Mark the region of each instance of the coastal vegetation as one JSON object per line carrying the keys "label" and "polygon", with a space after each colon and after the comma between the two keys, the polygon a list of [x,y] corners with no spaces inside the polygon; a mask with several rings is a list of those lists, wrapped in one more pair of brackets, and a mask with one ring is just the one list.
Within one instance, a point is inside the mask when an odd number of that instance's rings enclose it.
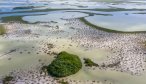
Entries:
{"label": "coastal vegetation", "polygon": [[0,35],[2,35],[6,33],[6,30],[4,26],[2,25],[0,25]]}
{"label": "coastal vegetation", "polygon": [[33,6],[24,6],[20,7],[16,7],[12,9],[16,10],[20,9],[18,10],[23,9],[31,9],[36,7]]}
{"label": "coastal vegetation", "polygon": [[85,66],[92,67],[92,66],[101,67],[106,67],[111,68],[119,65],[120,63],[120,61],[114,62],[116,63],[108,64],[104,64],[104,63],[101,65],[98,64],[93,62],[92,60],[88,58],[84,58],[84,62]]}
{"label": "coastal vegetation", "polygon": [[76,55],[71,54],[64,51],[62,52],[60,52],[57,56],[55,60],[53,61],[52,62],[47,68],[49,74],[56,77],[65,77],[76,73],[82,68],[82,64],[80,58]]}
{"label": "coastal vegetation", "polygon": [[85,24],[97,29],[104,31],[110,32],[114,33],[112,32],[124,33],[122,31],[118,31],[105,28],[97,26],[89,22],[83,17],[79,19],[81,20],[80,21],[84,22]]}
{"label": "coastal vegetation", "polygon": [[6,17],[2,17],[2,22],[6,23],[9,22],[16,22],[27,23],[27,22],[22,20],[22,16],[10,16]]}
{"label": "coastal vegetation", "polygon": [[99,65],[95,63],[90,59],[88,58],[84,58],[84,62],[85,66],[90,66],[88,67],[97,66],[98,68]]}

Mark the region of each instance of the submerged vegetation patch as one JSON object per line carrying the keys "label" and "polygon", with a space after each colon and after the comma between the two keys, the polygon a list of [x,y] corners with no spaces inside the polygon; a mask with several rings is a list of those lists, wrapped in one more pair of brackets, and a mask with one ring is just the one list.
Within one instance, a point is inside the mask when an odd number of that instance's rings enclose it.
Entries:
{"label": "submerged vegetation patch", "polygon": [[80,58],[76,55],[70,54],[64,51],[62,52],[60,52],[57,56],[57,57],[47,68],[49,74],[56,77],[65,77],[76,73],[82,68],[82,64]]}
{"label": "submerged vegetation patch", "polygon": [[6,33],[6,30],[4,26],[2,25],[0,25],[0,35],[2,35]]}
{"label": "submerged vegetation patch", "polygon": [[97,66],[98,68],[99,65],[95,63],[90,59],[88,58],[84,58],[85,67],[86,66],[90,66],[88,67]]}
{"label": "submerged vegetation patch", "polygon": [[28,23],[26,21],[22,20],[22,16],[9,16],[7,17],[2,17],[2,22],[6,22],[4,23],[11,22],[15,22]]}
{"label": "submerged vegetation patch", "polygon": [[17,7],[13,8],[14,10],[25,9],[31,9],[36,7],[33,6],[25,6],[21,7]]}

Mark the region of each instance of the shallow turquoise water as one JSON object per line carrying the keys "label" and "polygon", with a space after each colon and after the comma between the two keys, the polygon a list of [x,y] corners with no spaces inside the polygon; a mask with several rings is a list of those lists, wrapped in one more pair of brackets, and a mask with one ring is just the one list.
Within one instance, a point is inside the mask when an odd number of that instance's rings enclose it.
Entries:
{"label": "shallow turquoise water", "polygon": [[26,16],[22,18],[24,19],[22,20],[27,21],[31,23],[40,22],[49,22],[54,21],[59,22],[59,23],[63,21],[63,20],[60,19],[65,19],[78,18],[88,16],[88,14],[77,12],[70,12],[56,11],[57,12],[52,12],[46,15],[42,15],[30,16]]}
{"label": "shallow turquoise water", "polygon": [[126,15],[123,13],[116,13],[118,14],[113,14],[113,16],[100,16],[96,15],[94,16],[86,17],[86,20],[95,25],[103,27],[109,29],[121,31],[146,31],[146,23],[145,25],[146,19],[146,15],[142,14],[144,15],[140,14],[130,14]]}

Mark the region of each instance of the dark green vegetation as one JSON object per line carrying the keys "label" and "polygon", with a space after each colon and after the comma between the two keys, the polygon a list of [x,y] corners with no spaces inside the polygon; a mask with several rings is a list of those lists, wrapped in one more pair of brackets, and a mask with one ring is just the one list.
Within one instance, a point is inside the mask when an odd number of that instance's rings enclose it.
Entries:
{"label": "dark green vegetation", "polygon": [[90,67],[94,66],[98,67],[99,65],[95,63],[90,59],[88,58],[84,58],[84,60],[85,66],[89,66]]}
{"label": "dark green vegetation", "polygon": [[118,61],[114,63],[105,65],[104,62],[102,65],[98,65],[98,64],[93,62],[92,60],[88,58],[84,58],[84,62],[85,66],[93,67],[91,66],[99,67],[103,67],[104,69],[104,67],[108,68],[109,67],[110,68],[118,66],[120,63],[120,61]]}
{"label": "dark green vegetation", "polygon": [[0,25],[0,35],[2,35],[6,33],[6,30],[4,26],[2,25]]}
{"label": "dark green vegetation", "polygon": [[1,21],[5,23],[10,22],[16,22],[27,23],[27,22],[22,20],[22,16],[7,16],[9,17],[4,17],[0,18],[3,20]]}
{"label": "dark green vegetation", "polygon": [[[9,17],[4,17],[0,18],[3,20],[1,21],[5,23],[12,22],[18,22],[26,24],[35,24],[40,22],[30,23],[28,22],[23,20],[23,19],[21,18],[25,16],[7,16]],[[42,15],[41,13],[40,15]]]}
{"label": "dark green vegetation", "polygon": [[21,7],[17,7],[13,8],[14,10],[23,9],[31,9],[36,7],[33,6],[25,6]]}
{"label": "dark green vegetation", "polygon": [[70,54],[64,51],[62,52],[60,52],[57,56],[55,60],[49,65],[47,69],[49,74],[56,77],[65,77],[76,73],[81,69],[82,65],[80,58],[76,55]]}
{"label": "dark green vegetation", "polygon": [[88,25],[96,29],[107,32],[112,33],[128,33],[132,34],[141,33],[145,33],[146,31],[130,31],[132,32],[121,31],[109,29],[95,25],[89,22],[83,17],[82,17],[78,19],[80,19],[80,21],[81,21],[87,25]]}
{"label": "dark green vegetation", "polygon": [[2,82],[4,83],[2,84],[11,84],[9,82],[13,80],[14,78],[11,76],[5,76],[7,77],[3,78]]}

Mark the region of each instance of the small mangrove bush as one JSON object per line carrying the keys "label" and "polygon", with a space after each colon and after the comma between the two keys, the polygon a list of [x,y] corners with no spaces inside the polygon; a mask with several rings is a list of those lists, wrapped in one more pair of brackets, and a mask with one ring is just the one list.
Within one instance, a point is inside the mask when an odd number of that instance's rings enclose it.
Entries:
{"label": "small mangrove bush", "polygon": [[85,66],[90,66],[88,67],[97,66],[98,68],[99,65],[95,63],[90,59],[88,58],[84,58],[84,62]]}
{"label": "small mangrove bush", "polygon": [[49,74],[55,77],[65,77],[76,73],[81,69],[82,65],[80,58],[76,55],[70,54],[64,51],[62,52],[61,52],[57,55],[56,59],[52,61],[52,62],[47,68]]}

